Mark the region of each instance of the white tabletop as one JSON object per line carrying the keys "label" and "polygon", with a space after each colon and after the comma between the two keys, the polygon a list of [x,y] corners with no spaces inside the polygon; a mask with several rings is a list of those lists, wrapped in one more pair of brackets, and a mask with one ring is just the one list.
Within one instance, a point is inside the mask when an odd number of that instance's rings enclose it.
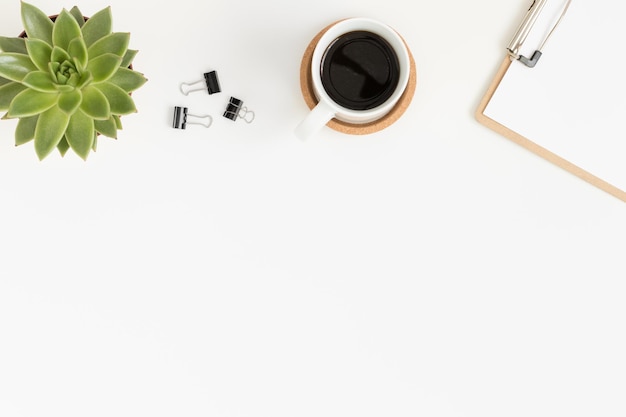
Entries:
{"label": "white tabletop", "polygon": [[[0,414],[4,417],[77,416],[270,416],[552,416],[625,415],[625,263],[626,205],[480,125],[472,115],[503,58],[504,49],[531,1],[315,1],[310,4],[283,0],[228,2],[177,1],[166,4],[101,0],[78,6],[88,15],[111,4],[115,31],[131,31],[131,48],[140,50],[134,64],[150,81],[133,95],[140,113],[125,117],[118,141],[101,138],[98,151],[85,162],[70,153],[63,159],[56,153],[39,163],[31,144],[13,147],[14,121],[0,120]],[[350,16],[375,17],[400,31],[415,57],[418,76],[416,95],[404,116],[389,128],[370,136],[350,136],[325,128],[317,137],[302,143],[292,131],[308,110],[300,94],[299,66],[306,45],[326,24]],[[206,70],[218,70],[223,93],[211,96],[201,92],[185,97],[177,90],[181,82],[198,80]],[[191,112],[213,114],[213,127],[171,128],[173,106],[188,106]],[[230,95],[242,99],[257,116],[252,125],[220,117]],[[12,36],[21,32],[18,1],[2,3],[0,35]],[[51,15],[60,12],[59,1],[39,0],[35,4]]]}

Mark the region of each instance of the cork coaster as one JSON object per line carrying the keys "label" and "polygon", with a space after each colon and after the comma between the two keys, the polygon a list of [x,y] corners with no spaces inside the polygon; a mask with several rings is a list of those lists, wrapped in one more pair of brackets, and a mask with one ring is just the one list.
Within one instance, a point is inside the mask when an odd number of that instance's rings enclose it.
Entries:
{"label": "cork coaster", "polygon": [[[334,118],[327,123],[327,126],[334,130],[344,133],[354,135],[362,135],[371,134],[382,130],[391,125],[401,117],[408,107],[413,97],[416,88],[417,74],[414,59],[407,45],[410,62],[410,70],[409,79],[405,90],[398,102],[391,111],[381,118],[373,122],[362,124],[353,124],[338,120]],[[300,81],[302,94],[307,105],[310,109],[314,108],[318,101],[315,95],[312,83],[311,70],[311,63],[313,52],[317,43],[321,37],[335,22],[325,28],[319,33],[315,37],[307,47],[303,56],[300,69]]]}

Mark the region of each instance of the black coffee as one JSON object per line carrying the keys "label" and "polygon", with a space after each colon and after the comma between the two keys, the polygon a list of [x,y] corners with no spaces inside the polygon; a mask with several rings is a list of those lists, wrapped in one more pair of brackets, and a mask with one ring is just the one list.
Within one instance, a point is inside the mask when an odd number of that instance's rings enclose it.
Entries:
{"label": "black coffee", "polygon": [[344,107],[353,110],[367,110],[375,108],[387,101],[393,94],[399,81],[400,72],[398,59],[396,53],[386,40],[376,34],[365,31],[353,31],[340,36],[328,47],[323,57],[320,70],[323,87],[332,100]]}

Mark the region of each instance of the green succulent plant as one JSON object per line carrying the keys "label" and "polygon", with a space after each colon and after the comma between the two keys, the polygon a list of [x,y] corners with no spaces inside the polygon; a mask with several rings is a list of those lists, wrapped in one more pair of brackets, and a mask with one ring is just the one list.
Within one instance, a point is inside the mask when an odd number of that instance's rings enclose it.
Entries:
{"label": "green succulent plant", "polygon": [[63,9],[56,18],[51,18],[33,5],[21,2],[21,14],[25,37],[0,37],[0,98],[0,111],[6,111],[3,119],[19,119],[15,132],[15,144],[21,145],[33,140],[36,153],[40,160],[47,157],[56,147],[63,156],[70,148],[83,159],[87,159],[90,152],[96,148],[98,134],[117,139],[117,130],[122,128],[120,117],[137,111],[130,93],[140,87],[147,81],[143,74],[133,70],[131,64],[138,51],[128,49],[130,33],[112,32],[112,16],[110,6],[86,19],[76,6],[69,11]]}

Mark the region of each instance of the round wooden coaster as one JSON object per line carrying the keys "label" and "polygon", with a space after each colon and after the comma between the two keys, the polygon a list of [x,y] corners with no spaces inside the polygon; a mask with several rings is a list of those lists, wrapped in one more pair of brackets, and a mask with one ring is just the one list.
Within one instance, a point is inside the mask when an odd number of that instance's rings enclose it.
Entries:
{"label": "round wooden coaster", "polygon": [[[332,129],[343,133],[355,135],[364,135],[377,132],[389,126],[399,119],[409,106],[415,92],[417,77],[416,69],[414,59],[407,45],[410,61],[410,70],[409,81],[403,94],[394,108],[388,113],[380,119],[366,124],[353,124],[338,120],[334,118],[326,124]],[[325,28],[319,33],[313,39],[307,47],[303,56],[300,69],[300,81],[302,94],[307,105],[310,109],[314,108],[318,101],[315,95],[312,83],[311,70],[311,61],[314,49],[321,36],[332,26],[338,22],[335,22]]]}

